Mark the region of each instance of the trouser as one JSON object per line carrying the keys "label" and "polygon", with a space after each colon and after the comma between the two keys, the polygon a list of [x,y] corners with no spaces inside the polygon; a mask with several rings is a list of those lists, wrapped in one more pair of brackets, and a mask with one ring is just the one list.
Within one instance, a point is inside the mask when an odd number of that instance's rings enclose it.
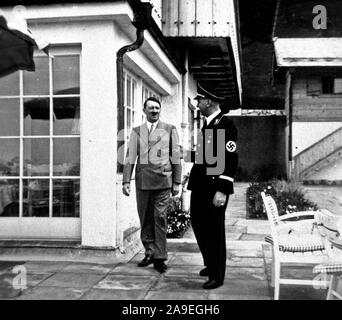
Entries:
{"label": "trouser", "polygon": [[146,256],[151,256],[155,259],[167,260],[167,250],[166,246],[167,240],[167,211],[169,203],[171,189],[155,190],[144,190],[136,189],[136,195],[138,212],[141,226],[141,240],[144,247]]}
{"label": "trouser", "polygon": [[225,225],[225,212],[228,202],[228,197],[224,206],[220,207],[214,207],[213,202],[214,196],[216,192],[212,192],[205,190],[192,191],[191,198],[191,204],[190,208],[192,225],[197,242],[203,258],[204,265],[208,268],[209,280],[215,280],[220,283],[224,281],[226,266],[226,248]]}

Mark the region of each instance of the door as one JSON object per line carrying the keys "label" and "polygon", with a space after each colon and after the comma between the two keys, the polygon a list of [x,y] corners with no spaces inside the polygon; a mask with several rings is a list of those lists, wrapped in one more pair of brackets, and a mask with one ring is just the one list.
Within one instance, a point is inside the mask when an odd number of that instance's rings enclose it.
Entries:
{"label": "door", "polygon": [[20,71],[0,79],[0,239],[44,239],[48,240],[67,239],[80,239],[81,232],[80,211],[80,58],[80,51],[76,48],[55,48],[50,51],[54,59],[44,54],[35,56],[36,72]]}

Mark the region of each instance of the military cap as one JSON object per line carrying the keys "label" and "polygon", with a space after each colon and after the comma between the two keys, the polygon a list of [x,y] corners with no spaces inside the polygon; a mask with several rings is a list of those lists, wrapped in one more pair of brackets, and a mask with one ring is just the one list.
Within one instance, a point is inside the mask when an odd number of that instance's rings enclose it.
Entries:
{"label": "military cap", "polygon": [[223,103],[225,100],[225,98],[214,94],[214,92],[213,88],[209,88],[208,84],[206,87],[206,88],[202,85],[199,83],[197,83],[197,95],[194,99],[194,100],[199,99],[210,99],[219,103]]}

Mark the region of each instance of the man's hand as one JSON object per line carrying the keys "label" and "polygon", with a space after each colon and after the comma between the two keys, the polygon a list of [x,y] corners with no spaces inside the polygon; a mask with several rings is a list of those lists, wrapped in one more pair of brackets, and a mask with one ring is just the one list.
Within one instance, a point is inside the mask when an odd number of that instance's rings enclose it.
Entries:
{"label": "man's hand", "polygon": [[129,196],[130,194],[130,183],[124,183],[122,189],[122,191],[125,196]]}
{"label": "man's hand", "polygon": [[171,194],[172,192],[172,197],[176,196],[176,194],[177,196],[180,190],[180,184],[176,184],[174,183],[172,187],[172,191]]}
{"label": "man's hand", "polygon": [[227,195],[219,191],[217,191],[214,197],[213,201],[213,205],[216,207],[220,207],[224,206],[227,200]]}

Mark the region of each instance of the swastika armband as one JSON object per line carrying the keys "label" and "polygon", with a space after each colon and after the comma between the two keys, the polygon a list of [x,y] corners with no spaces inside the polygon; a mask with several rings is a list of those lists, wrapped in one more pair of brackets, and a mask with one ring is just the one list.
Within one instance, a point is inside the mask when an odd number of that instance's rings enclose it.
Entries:
{"label": "swastika armband", "polygon": [[229,152],[235,152],[237,147],[235,142],[233,141],[228,141],[226,144],[226,150]]}

